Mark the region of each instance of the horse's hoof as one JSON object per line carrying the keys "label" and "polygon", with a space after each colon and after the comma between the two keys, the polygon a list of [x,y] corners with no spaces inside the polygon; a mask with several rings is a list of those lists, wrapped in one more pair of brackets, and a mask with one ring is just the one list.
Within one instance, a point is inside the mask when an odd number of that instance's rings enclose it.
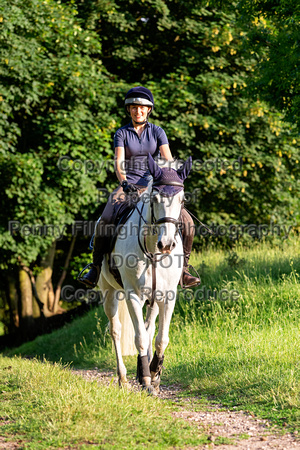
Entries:
{"label": "horse's hoof", "polygon": [[156,390],[157,388],[159,393],[159,389],[160,383],[161,381],[160,376],[157,376],[156,378],[151,381],[151,384]]}
{"label": "horse's hoof", "polygon": [[119,387],[127,387],[128,385],[128,381],[126,377],[122,378],[118,380]]}
{"label": "horse's hoof", "polygon": [[155,390],[154,386],[150,385],[143,385],[141,389],[147,393],[147,395],[151,395],[155,396],[157,395],[157,391]]}
{"label": "horse's hoof", "polygon": [[160,388],[159,384],[157,385],[152,384],[153,389],[154,387],[155,395],[158,395],[160,392]]}

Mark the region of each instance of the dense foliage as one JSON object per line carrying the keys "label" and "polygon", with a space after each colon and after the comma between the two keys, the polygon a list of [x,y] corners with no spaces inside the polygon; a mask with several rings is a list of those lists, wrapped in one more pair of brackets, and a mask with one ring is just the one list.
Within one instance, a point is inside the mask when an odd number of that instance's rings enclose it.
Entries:
{"label": "dense foliage", "polygon": [[[43,1],[2,2],[1,47],[0,69],[1,76],[0,128],[1,138],[0,160],[1,174],[1,211],[0,215],[1,237],[1,246],[4,251],[5,263],[15,263],[18,256],[28,263],[35,261],[40,252],[47,249],[55,237],[65,233],[64,225],[71,224],[76,215],[88,217],[97,201],[96,183],[105,179],[104,173],[87,173],[83,170],[67,170],[74,160],[100,160],[112,157],[111,132],[115,125],[113,111],[115,104],[113,89],[109,98],[106,93],[112,85],[100,58],[101,46],[94,32],[82,29],[75,18],[77,12],[52,0]],[[20,222],[20,229],[13,236],[8,230],[8,220]],[[48,233],[39,233],[38,226],[51,225]],[[59,163],[62,156],[69,157]],[[22,228],[27,223],[29,228]]]}
{"label": "dense foliage", "polygon": [[253,90],[256,95],[264,97],[273,105],[286,112],[290,121],[297,124],[299,130],[300,120],[300,89],[300,44],[299,40],[300,30],[300,3],[287,0],[279,0],[275,2],[271,0],[258,0],[254,2],[247,0],[240,0],[237,4],[244,27],[247,23],[249,43],[254,51],[260,55],[260,59],[253,84]]}
{"label": "dense foliage", "polygon": [[202,1],[156,1],[150,0],[145,2],[119,0],[108,3],[100,1],[79,11],[85,21],[95,20],[97,31],[103,43],[103,61],[109,71],[131,83],[143,83],[152,89],[155,95],[156,106],[153,119],[167,131],[173,154],[181,159],[191,154],[195,160],[193,176],[186,182],[189,192],[199,187],[199,192],[191,207],[198,215],[207,220],[236,223],[251,223],[289,220],[293,224],[298,221],[299,173],[299,141],[292,126],[283,120],[283,116],[264,102],[248,97],[247,86],[256,71],[258,61],[250,47],[245,28],[238,25],[236,13],[230,7],[216,9]]}

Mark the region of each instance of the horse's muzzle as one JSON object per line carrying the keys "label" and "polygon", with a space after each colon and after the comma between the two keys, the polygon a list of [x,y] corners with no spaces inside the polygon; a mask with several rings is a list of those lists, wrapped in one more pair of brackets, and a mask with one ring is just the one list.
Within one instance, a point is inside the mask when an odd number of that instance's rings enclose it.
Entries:
{"label": "horse's muzzle", "polygon": [[173,241],[171,245],[163,245],[162,241],[159,241],[157,245],[160,252],[164,254],[170,254],[173,249],[174,249],[176,245],[175,241]]}

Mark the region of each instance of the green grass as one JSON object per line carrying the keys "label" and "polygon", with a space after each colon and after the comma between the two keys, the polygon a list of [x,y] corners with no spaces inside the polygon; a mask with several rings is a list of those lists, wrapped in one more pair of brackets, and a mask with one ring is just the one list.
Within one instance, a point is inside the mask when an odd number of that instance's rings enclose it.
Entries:
{"label": "green grass", "polygon": [[[300,273],[299,242],[292,241],[273,248],[268,244],[257,246],[252,249],[236,248],[238,259],[219,250],[202,254],[202,283],[211,288],[238,289],[240,296],[236,301],[217,301],[212,298],[205,301],[186,301],[181,298],[177,304],[177,313],[174,318],[168,354],[167,380],[180,382],[187,386],[190,395],[200,395],[211,398],[228,406],[251,411],[262,417],[269,418],[279,425],[287,423],[289,428],[300,430],[300,343],[299,336],[300,314]],[[200,256],[194,258],[199,263]],[[229,264],[235,260],[237,264]]]}
{"label": "green grass", "polygon": [[171,412],[175,408],[158,399],[150,397],[143,392],[134,393],[112,385],[108,387],[100,386],[95,382],[86,381],[60,365],[18,358],[9,358],[1,357],[0,362],[0,379],[1,401],[0,405],[1,427],[1,435],[6,436],[8,440],[21,439],[22,448],[34,449],[57,448],[87,448],[91,445],[95,448],[141,449],[148,448],[181,448],[185,445],[199,445],[207,442],[205,435],[194,426],[180,420],[172,418]]}
{"label": "green grass", "polygon": [[[287,425],[284,429],[300,431],[300,343],[299,336],[300,314],[300,287],[299,283],[300,263],[299,253],[300,245],[297,240],[281,241],[275,245],[271,243],[255,245],[251,248],[236,247],[232,252],[215,249],[193,255],[192,263],[201,271],[202,287],[218,292],[222,289],[237,290],[240,296],[234,300],[225,300],[210,298],[187,300],[182,291],[177,301],[170,334],[170,343],[165,356],[163,382],[179,382],[185,389],[183,396],[197,396],[200,408],[206,401],[221,403],[227,408],[247,410],[268,419],[280,426]],[[53,362],[69,363],[82,368],[115,368],[115,358],[107,328],[102,307],[94,311],[59,330],[25,344],[9,354],[44,357]],[[136,357],[127,357],[125,361],[130,374],[135,372]],[[158,448],[168,448],[172,442],[157,443]],[[146,399],[154,404],[161,403],[156,399]]]}

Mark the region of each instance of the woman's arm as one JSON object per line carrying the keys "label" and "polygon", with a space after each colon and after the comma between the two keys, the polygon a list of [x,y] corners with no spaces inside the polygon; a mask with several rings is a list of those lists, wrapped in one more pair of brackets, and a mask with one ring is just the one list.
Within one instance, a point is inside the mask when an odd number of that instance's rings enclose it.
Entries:
{"label": "woman's arm", "polygon": [[173,159],[170,149],[169,144],[164,144],[159,147],[161,157],[165,159],[165,160],[172,161]]}
{"label": "woman's arm", "polygon": [[120,183],[122,183],[122,181],[126,180],[125,163],[125,151],[124,147],[115,147],[115,151],[114,166],[116,174],[116,175]]}

